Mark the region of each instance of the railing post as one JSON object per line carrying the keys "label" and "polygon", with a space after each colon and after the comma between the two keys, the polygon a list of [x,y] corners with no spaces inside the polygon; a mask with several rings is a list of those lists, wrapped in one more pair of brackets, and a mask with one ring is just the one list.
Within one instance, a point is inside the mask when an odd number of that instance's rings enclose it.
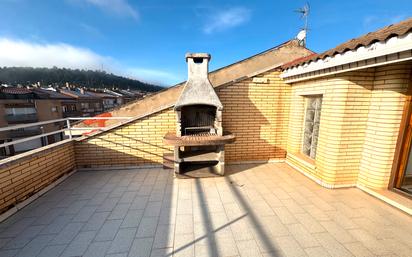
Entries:
{"label": "railing post", "polygon": [[67,124],[67,128],[69,133],[69,139],[72,139],[72,134],[70,122],[70,119],[68,119],[66,120]]}

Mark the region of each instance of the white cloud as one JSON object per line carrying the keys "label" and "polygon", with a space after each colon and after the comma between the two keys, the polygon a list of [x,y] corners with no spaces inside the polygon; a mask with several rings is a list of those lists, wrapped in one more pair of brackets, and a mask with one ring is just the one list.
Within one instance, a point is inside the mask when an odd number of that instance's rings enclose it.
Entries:
{"label": "white cloud", "polygon": [[245,23],[249,20],[251,16],[251,12],[249,9],[242,7],[233,7],[235,8],[230,8],[216,13],[209,17],[207,22],[203,28],[204,33],[209,34],[214,32],[221,31],[235,27]]}
{"label": "white cloud", "polygon": [[32,42],[0,37],[0,67],[45,67],[49,68],[56,67],[62,68],[81,69],[102,70],[102,66],[105,71],[123,76],[141,80],[147,82],[165,85],[170,85],[179,82],[180,78],[166,71],[154,69],[130,67],[122,65],[119,61],[111,57],[98,54],[86,48],[76,47],[65,43],[46,44],[34,43]]}
{"label": "white cloud", "polygon": [[156,83],[164,86],[173,85],[183,80],[177,76],[173,73],[162,70],[157,69],[139,68],[137,67],[127,68],[126,73],[130,77],[132,77],[138,79],[142,81]]}
{"label": "white cloud", "polygon": [[60,67],[86,69],[97,69],[106,63],[110,63],[110,58],[99,55],[88,49],[76,47],[64,43],[50,44],[41,44],[24,41],[5,38],[0,38],[0,66],[20,66],[43,67],[54,67],[52,66]]}
{"label": "white cloud", "polygon": [[94,5],[107,12],[113,13],[117,15],[125,15],[133,18],[136,19],[138,18],[138,13],[136,9],[132,6],[129,4],[127,0],[83,0],[90,4]]}

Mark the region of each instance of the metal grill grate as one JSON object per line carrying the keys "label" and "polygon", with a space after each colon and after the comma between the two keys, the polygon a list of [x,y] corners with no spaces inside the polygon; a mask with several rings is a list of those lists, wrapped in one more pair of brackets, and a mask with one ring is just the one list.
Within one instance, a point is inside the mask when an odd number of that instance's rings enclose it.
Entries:
{"label": "metal grill grate", "polygon": [[194,105],[192,106],[187,106],[182,109],[181,118],[182,131],[185,135],[208,134],[216,134],[216,130],[214,127],[216,111],[216,107],[205,105]]}

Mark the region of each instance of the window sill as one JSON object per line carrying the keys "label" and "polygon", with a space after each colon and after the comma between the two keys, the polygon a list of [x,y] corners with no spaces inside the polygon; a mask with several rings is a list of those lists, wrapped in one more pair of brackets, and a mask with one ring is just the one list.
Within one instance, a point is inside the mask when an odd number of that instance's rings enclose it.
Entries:
{"label": "window sill", "polygon": [[293,157],[302,163],[306,165],[310,168],[312,169],[316,169],[316,161],[307,156],[302,153],[298,152],[298,153],[289,154]]}

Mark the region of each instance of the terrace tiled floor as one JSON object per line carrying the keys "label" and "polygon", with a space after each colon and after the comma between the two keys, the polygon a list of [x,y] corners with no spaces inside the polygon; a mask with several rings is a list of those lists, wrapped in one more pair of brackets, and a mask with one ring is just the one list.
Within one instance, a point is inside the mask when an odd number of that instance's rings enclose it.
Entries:
{"label": "terrace tiled floor", "polygon": [[234,174],[225,177],[194,180],[173,179],[171,172],[159,169],[151,169],[116,171],[77,172],[63,183],[7,220],[0,224],[0,256],[48,256],[118,257],[127,256],[300,256],[412,256],[412,218],[403,213],[356,189],[328,190],[317,185],[285,164],[266,164],[255,166],[236,165],[228,167]]}

